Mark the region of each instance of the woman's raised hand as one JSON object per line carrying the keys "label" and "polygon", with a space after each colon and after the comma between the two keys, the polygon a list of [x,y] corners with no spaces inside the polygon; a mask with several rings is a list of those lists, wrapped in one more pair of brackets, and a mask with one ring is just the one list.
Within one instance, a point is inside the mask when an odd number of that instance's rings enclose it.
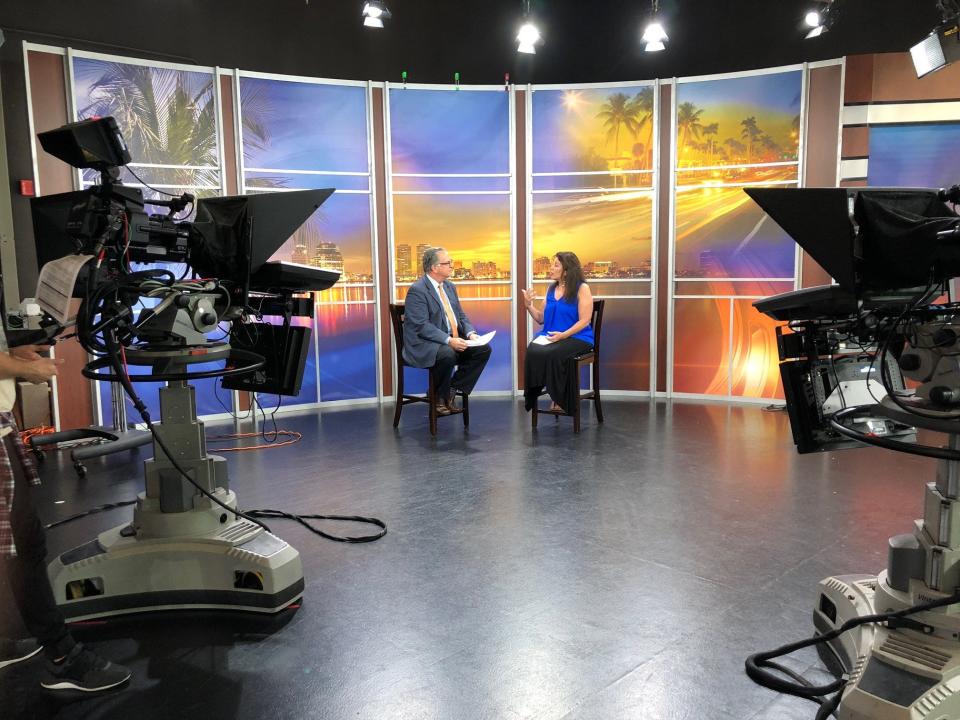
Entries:
{"label": "woman's raised hand", "polygon": [[521,290],[524,300],[524,302],[527,308],[531,308],[533,304],[538,298],[536,291],[532,288],[527,289],[523,289]]}

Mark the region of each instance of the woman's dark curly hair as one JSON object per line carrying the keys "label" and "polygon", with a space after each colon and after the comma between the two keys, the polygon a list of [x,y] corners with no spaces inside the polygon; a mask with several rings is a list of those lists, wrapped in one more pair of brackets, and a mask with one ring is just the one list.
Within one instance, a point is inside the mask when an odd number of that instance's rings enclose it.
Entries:
{"label": "woman's dark curly hair", "polygon": [[[562,269],[562,273],[561,278],[564,282],[565,289],[564,296],[564,300],[571,303],[576,302],[579,288],[581,284],[585,282],[584,274],[579,259],[575,253],[567,251],[561,251],[556,253],[554,257],[560,262]],[[557,284],[558,283],[554,283],[554,288]]]}

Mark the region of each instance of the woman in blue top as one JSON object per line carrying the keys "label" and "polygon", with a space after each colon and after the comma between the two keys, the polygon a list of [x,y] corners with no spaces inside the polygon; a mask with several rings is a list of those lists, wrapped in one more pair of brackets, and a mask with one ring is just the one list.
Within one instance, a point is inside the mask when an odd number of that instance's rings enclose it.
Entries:
{"label": "woman in blue top", "polygon": [[557,252],[548,275],[553,282],[547,291],[543,307],[535,307],[536,294],[533,289],[522,291],[526,308],[531,317],[543,326],[528,346],[525,359],[525,406],[528,411],[534,407],[544,387],[553,401],[550,410],[568,413],[573,412],[578,396],[578,380],[572,358],[592,348],[594,340],[593,329],[590,324],[593,304],[591,292],[585,281],[579,258],[572,252]]}

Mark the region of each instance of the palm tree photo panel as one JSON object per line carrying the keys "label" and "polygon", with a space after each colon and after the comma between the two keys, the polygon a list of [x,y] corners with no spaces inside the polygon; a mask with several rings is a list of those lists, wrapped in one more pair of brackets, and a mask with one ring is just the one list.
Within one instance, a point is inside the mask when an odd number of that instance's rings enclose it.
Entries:
{"label": "palm tree photo panel", "polygon": [[652,85],[627,85],[590,88],[534,89],[532,96],[532,235],[530,261],[535,287],[541,295],[546,291],[550,259],[558,250],[577,253],[594,296],[608,298],[604,320],[604,352],[600,363],[606,389],[628,391],[649,391],[651,346],[650,321],[653,267],[652,235],[654,204],[653,150],[655,142],[654,89]]}
{"label": "palm tree photo panel", "polygon": [[[133,172],[154,189],[143,187],[145,199],[156,198],[166,193],[178,195],[186,191],[199,197],[220,195],[221,169],[212,72],[185,70],[77,56],[73,61],[74,101],[78,119],[100,116],[114,116],[131,153]],[[217,391],[215,378],[195,382],[198,415],[209,415],[229,411],[232,402],[230,392]],[[159,389],[163,383],[138,383],[138,390],[153,418],[159,417]],[[111,397],[109,383],[99,383],[104,417],[110,417]],[[127,185],[142,186],[140,180],[125,168],[120,179]],[[94,173],[84,173],[81,179],[86,187],[98,180]],[[147,212],[167,213],[165,209],[147,204]],[[172,268],[178,276],[183,273],[181,266]],[[131,368],[131,373],[146,370]]]}
{"label": "palm tree photo panel", "polygon": [[677,84],[676,128],[675,277],[717,279],[779,279],[795,277],[795,243],[748,198],[741,188],[747,185],[795,185],[799,177],[799,135],[802,91],[802,71],[787,72]]}
{"label": "palm tree photo panel", "polygon": [[[797,187],[800,175],[799,156],[803,74],[800,70],[677,84],[675,128],[676,151],[674,237],[674,295],[687,296],[674,299],[673,350],[673,392],[772,398],[781,396],[776,348],[771,345],[771,327],[750,305],[750,299],[790,290],[796,274],[796,247],[792,239],[743,193],[744,186],[771,185]],[[719,334],[712,342],[700,330],[707,326]]]}

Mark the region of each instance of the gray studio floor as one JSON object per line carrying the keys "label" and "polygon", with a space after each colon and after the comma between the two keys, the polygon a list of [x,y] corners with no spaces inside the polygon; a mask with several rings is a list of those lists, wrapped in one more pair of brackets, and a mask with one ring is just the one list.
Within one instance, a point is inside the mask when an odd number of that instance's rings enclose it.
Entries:
{"label": "gray studio floor", "polygon": [[[603,426],[588,412],[581,435],[573,435],[570,420],[544,417],[534,433],[521,404],[505,399],[475,399],[468,434],[455,418],[442,419],[439,438],[431,440],[422,408],[407,408],[399,432],[391,428],[392,406],[355,408],[280,418],[280,425],[303,432],[303,441],[291,448],[229,454],[231,473],[242,507],[379,516],[389,524],[389,535],[372,545],[344,545],[317,538],[293,523],[273,521],[273,530],[296,546],[303,556],[307,585],[303,607],[268,624],[233,615],[164,614],[79,628],[83,639],[135,671],[131,687],[117,695],[60,706],[36,690],[37,664],[25,664],[0,675],[0,716],[7,718],[265,719],[590,719],[788,720],[814,717],[815,705],[755,687],[742,672],[747,654],[808,636],[816,583],[825,575],[882,570],[888,535],[908,531],[921,510],[923,484],[932,478],[935,462],[871,449],[796,456],[785,414],[752,406],[607,400]],[[41,501],[49,521],[97,504],[134,497],[144,454],[93,462],[84,482],[54,458],[45,466]],[[50,532],[51,552],[61,551],[129,518],[129,510],[114,510]],[[812,650],[788,663],[797,670],[817,672]]]}

